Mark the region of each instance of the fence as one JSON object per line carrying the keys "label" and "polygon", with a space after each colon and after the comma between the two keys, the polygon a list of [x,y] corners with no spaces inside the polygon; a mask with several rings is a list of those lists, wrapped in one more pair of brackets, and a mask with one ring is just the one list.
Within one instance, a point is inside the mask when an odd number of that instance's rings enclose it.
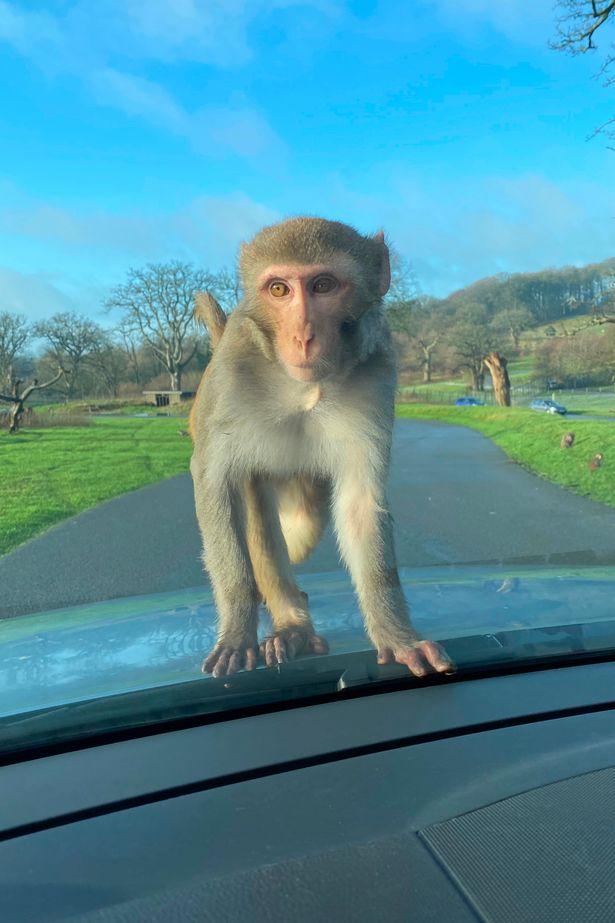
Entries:
{"label": "fence", "polygon": [[[615,391],[612,386],[590,387],[584,387],[573,389],[550,389],[532,384],[512,385],[511,387],[511,399],[513,406],[525,406],[536,398],[553,398],[561,403],[583,396],[601,396],[605,398],[611,398],[615,409]],[[400,401],[453,405],[459,397],[473,397],[489,406],[495,406],[495,397],[492,389],[488,387],[482,392],[461,386],[457,389],[451,388],[446,390],[437,388],[437,384],[433,388],[405,386],[400,389],[398,399]]]}

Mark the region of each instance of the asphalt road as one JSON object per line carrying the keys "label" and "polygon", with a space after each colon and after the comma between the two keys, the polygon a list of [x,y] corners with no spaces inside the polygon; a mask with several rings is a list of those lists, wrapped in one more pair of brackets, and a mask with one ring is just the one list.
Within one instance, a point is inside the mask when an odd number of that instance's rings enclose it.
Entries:
{"label": "asphalt road", "polygon": [[[524,471],[485,437],[469,429],[427,422],[397,421],[389,493],[395,522],[398,562],[405,567],[477,563],[576,565],[603,563],[615,564],[615,510],[575,495]],[[194,513],[191,476],[181,475],[104,503],[61,524],[0,559],[0,616],[6,617],[112,598],[155,593],[201,585],[204,581],[200,560],[200,541]],[[310,560],[298,568],[299,572],[324,572],[340,568],[333,538],[329,532]]]}

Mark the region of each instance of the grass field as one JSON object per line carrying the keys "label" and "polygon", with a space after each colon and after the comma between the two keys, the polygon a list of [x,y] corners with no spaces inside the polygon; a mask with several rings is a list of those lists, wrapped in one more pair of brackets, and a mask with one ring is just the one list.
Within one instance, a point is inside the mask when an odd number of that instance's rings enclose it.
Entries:
{"label": "grass field", "polygon": [[[0,554],[4,554],[57,522],[115,496],[188,470],[192,442],[178,433],[182,421],[167,418],[135,419],[119,417],[96,419],[86,427],[23,430],[17,437],[0,432]],[[430,419],[473,427],[492,439],[512,458],[528,469],[576,492],[615,506],[615,424],[552,417],[517,408],[461,408],[424,404],[402,404],[397,407],[397,416],[418,419]],[[559,449],[561,434],[574,428],[577,442],[570,452]],[[588,470],[586,462],[597,452],[605,453],[605,466],[593,473]]]}
{"label": "grass field", "polygon": [[177,434],[182,421],[163,418],[144,420],[118,418],[97,420],[87,427],[72,427],[36,430],[26,428],[14,437],[0,431],[0,554],[4,554],[21,543],[63,519],[89,508],[109,498],[188,470],[192,441]]}
{"label": "grass field", "polygon": [[178,406],[159,408],[154,405],[140,402],[109,398],[99,400],[93,399],[89,401],[81,400],[62,402],[33,404],[32,408],[36,413],[85,414],[100,412],[105,414],[130,415],[147,413],[153,416],[159,415],[186,416],[190,405],[188,401]]}
{"label": "grass field", "polygon": [[[470,407],[439,406],[423,404],[397,405],[397,416],[404,418],[434,420],[467,426],[477,430],[490,438],[518,463],[537,474],[585,496],[615,506],[615,424],[596,421],[568,420],[517,408]],[[576,436],[572,450],[562,450],[559,445],[563,433],[573,429]],[[603,467],[594,472],[588,471],[587,462],[598,452],[604,453],[605,458]]]}

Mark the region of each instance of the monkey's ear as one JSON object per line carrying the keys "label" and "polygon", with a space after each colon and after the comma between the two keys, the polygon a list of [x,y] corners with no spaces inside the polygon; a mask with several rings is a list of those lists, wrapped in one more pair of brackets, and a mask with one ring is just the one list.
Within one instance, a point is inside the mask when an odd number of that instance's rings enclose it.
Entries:
{"label": "monkey's ear", "polygon": [[380,243],[382,250],[381,265],[378,283],[378,293],[382,296],[386,295],[390,287],[391,281],[391,276],[389,250],[384,237],[384,233],[382,230],[374,235],[374,240]]}

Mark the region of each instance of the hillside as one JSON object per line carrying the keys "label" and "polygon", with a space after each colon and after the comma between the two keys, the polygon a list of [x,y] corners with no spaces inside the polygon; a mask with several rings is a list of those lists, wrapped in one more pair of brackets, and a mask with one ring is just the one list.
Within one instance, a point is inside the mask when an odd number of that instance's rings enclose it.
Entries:
{"label": "hillside", "polygon": [[615,309],[615,257],[581,267],[568,266],[556,269],[551,268],[529,273],[500,274],[479,280],[453,293],[442,301],[442,306],[457,311],[467,306],[480,305],[492,317],[503,311],[526,310],[532,315],[532,326],[542,326],[580,316],[599,309]]}

